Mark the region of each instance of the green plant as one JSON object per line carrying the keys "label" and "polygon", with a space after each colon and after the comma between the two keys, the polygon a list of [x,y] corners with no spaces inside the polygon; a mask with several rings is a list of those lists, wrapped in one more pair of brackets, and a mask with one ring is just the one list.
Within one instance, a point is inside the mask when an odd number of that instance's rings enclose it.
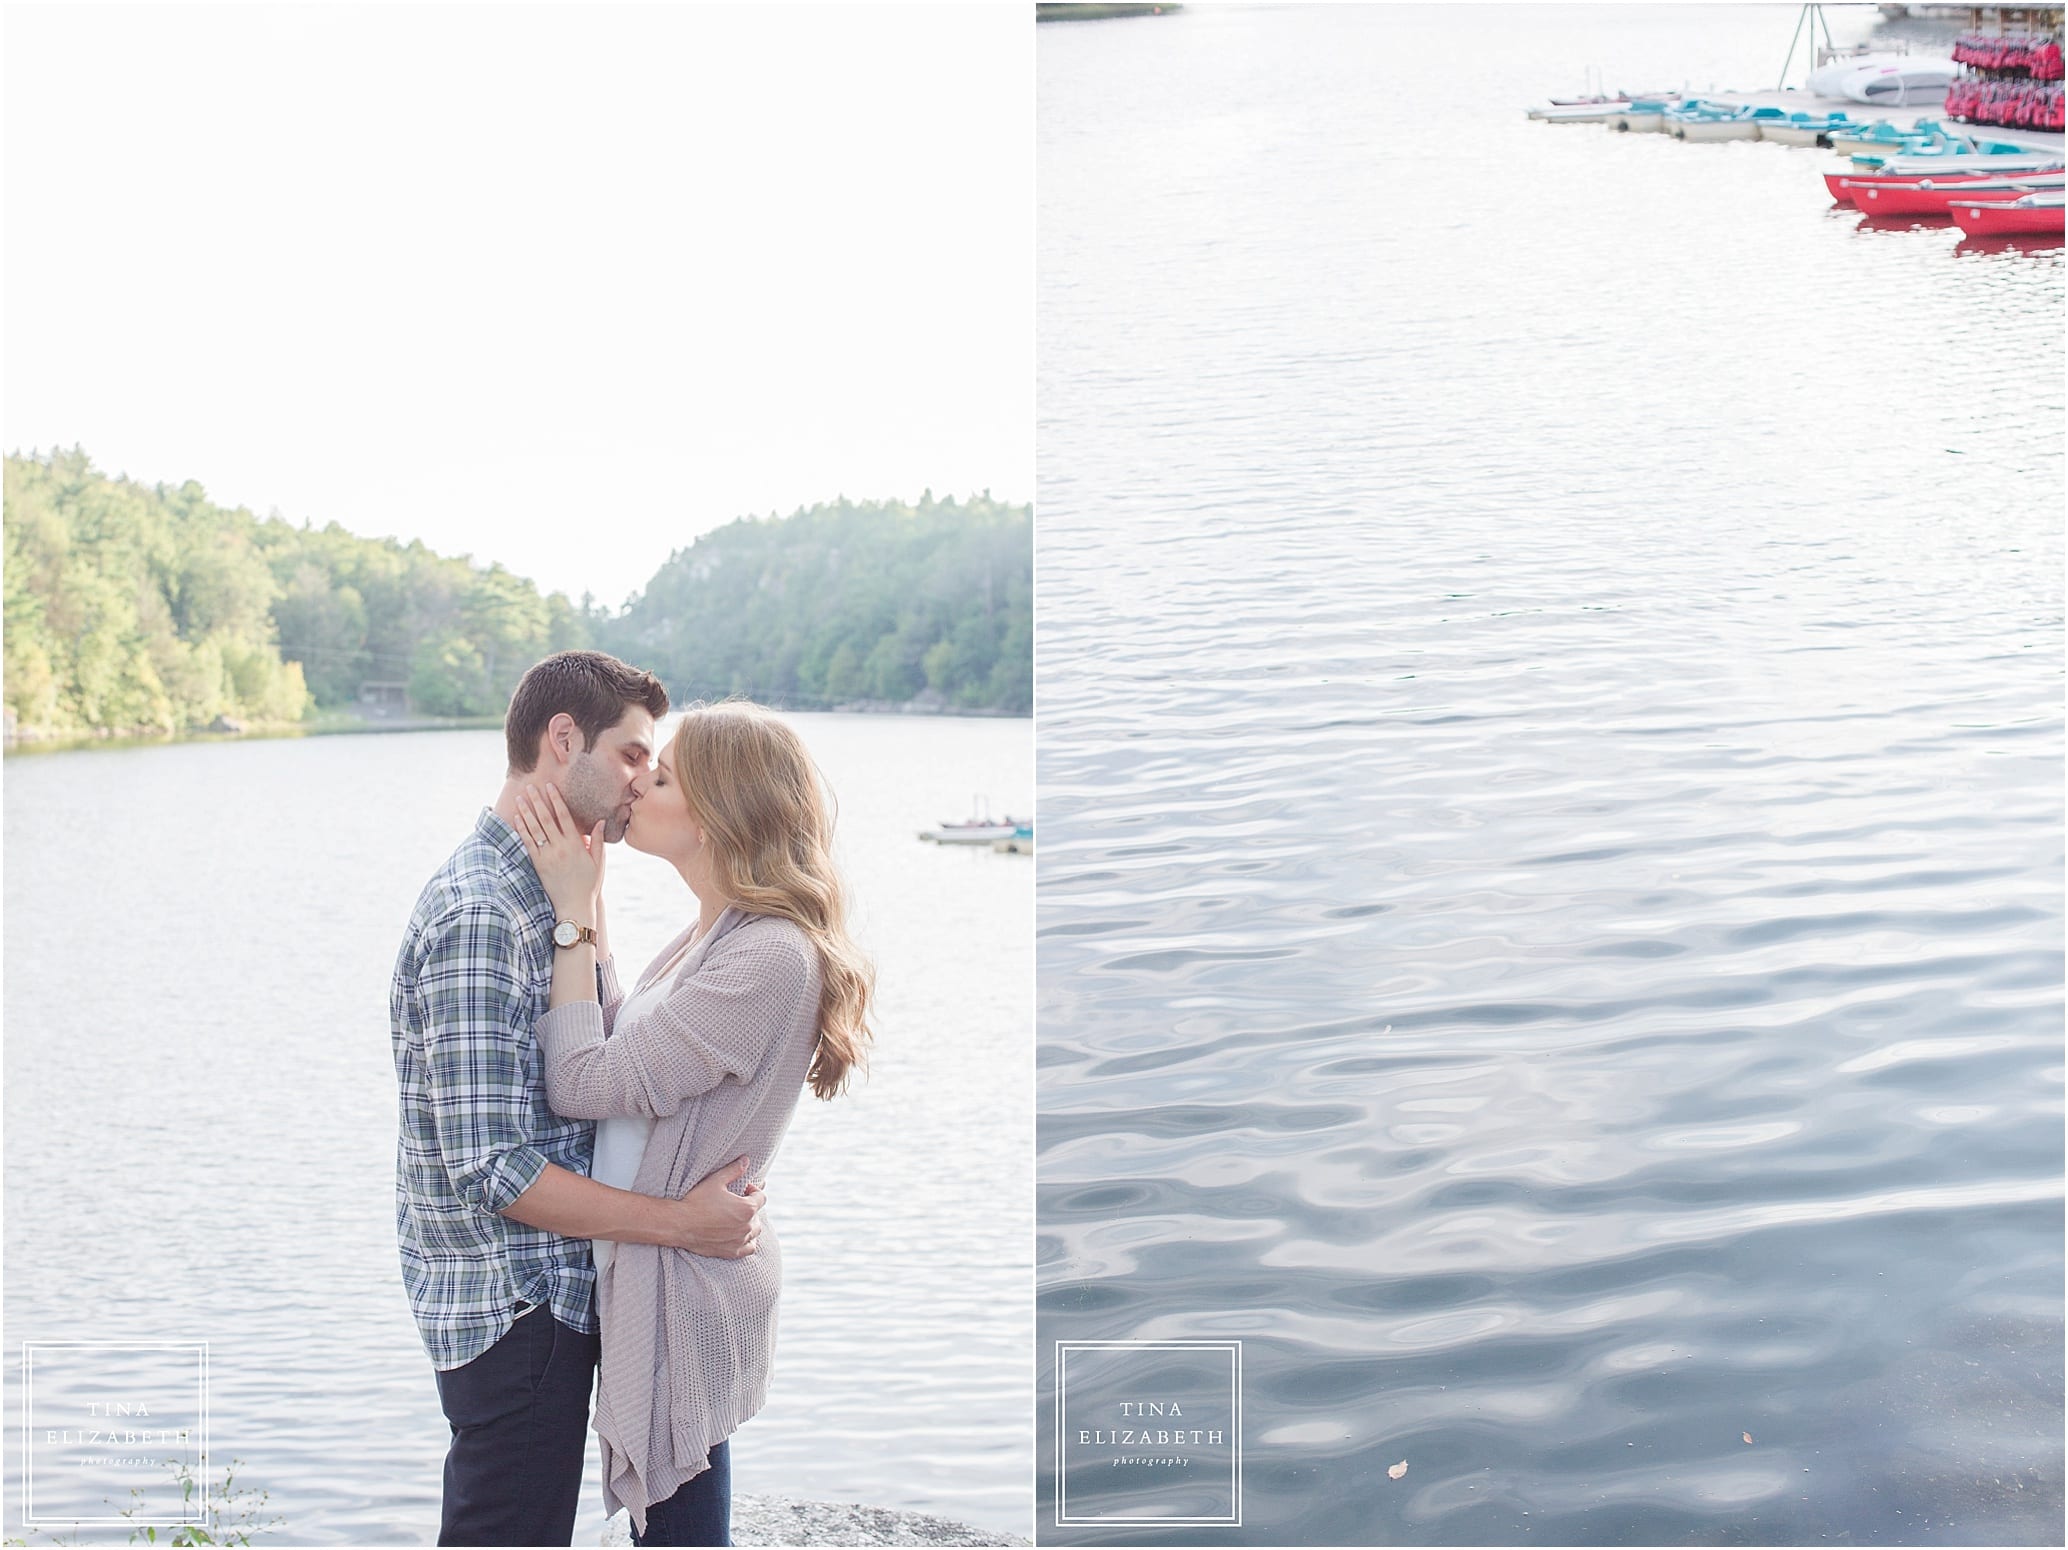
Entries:
{"label": "green plant", "polygon": [[[167,1460],[181,1486],[183,1506],[194,1507],[199,1489],[199,1506],[205,1527],[189,1523],[176,1525],[162,1541],[155,1526],[135,1526],[129,1536],[129,1543],[166,1544],[173,1547],[227,1545],[249,1546],[255,1533],[262,1534],[286,1522],[279,1514],[264,1523],[258,1520],[269,1499],[269,1492],[234,1486],[236,1469],[244,1461],[234,1458],[225,1469],[219,1489],[209,1490],[209,1482],[197,1482],[183,1458]],[[122,1509],[120,1515],[133,1520],[140,1507],[135,1501],[130,1508]],[[142,1493],[132,1487],[133,1499]]]}
{"label": "green plant", "polygon": [[[193,1508],[198,1500],[202,1523],[181,1523],[161,1531],[158,1526],[139,1521],[141,1490],[131,1487],[132,1505],[117,1511],[119,1516],[132,1522],[127,1543],[173,1546],[251,1546],[254,1535],[272,1531],[286,1522],[279,1514],[264,1522],[258,1520],[270,1496],[266,1491],[234,1486],[235,1473],[242,1460],[234,1458],[224,1472],[219,1489],[209,1489],[209,1482],[198,1482],[184,1459],[170,1458],[165,1461],[181,1488],[183,1506]],[[76,1528],[68,1539],[40,1530],[35,1530],[47,1544],[81,1544]],[[27,1545],[27,1540],[8,1539],[0,1545]]]}

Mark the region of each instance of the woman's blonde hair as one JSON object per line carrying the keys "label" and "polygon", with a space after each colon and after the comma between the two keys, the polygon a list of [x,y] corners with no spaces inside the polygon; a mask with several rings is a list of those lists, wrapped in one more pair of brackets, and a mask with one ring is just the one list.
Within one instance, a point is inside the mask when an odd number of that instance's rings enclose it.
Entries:
{"label": "woman's blonde hair", "polygon": [[795,729],[766,707],[743,697],[689,705],[672,737],[675,772],[690,813],[707,832],[716,886],[746,911],[788,918],[803,929],[817,951],[821,972],[818,1044],[806,1078],[817,1096],[829,1100],[844,1090],[851,1070],[867,1070],[867,1048],[872,1036],[866,1020],[876,969],[846,933],[846,891],[830,855],[834,821],[828,788]]}

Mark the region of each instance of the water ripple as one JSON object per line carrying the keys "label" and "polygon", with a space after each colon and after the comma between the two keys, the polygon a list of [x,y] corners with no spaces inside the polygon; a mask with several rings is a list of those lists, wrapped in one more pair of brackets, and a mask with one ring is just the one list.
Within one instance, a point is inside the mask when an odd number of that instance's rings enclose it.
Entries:
{"label": "water ripple", "polygon": [[[1042,29],[1040,75],[1040,997],[1037,1310],[1041,1339],[1241,1338],[1245,1381],[1244,1524],[1216,1541],[1283,1544],[2018,1543],[2056,1541],[2061,1513],[2061,255],[1956,252],[1957,236],[1822,220],[1821,153],[1529,125],[1517,110],[1591,59],[1632,80],[1760,80],[1779,50],[1761,8],[1506,8],[1458,17],[1413,7],[1195,8],[1156,21]],[[1929,352],[1863,371],[1831,297],[1867,298]],[[1439,138],[1453,180],[1439,207],[1397,175],[1400,151]],[[1400,63],[1447,58],[1473,36],[1472,81]],[[1121,1532],[1041,1524],[1044,1542],[1117,1543]]]}

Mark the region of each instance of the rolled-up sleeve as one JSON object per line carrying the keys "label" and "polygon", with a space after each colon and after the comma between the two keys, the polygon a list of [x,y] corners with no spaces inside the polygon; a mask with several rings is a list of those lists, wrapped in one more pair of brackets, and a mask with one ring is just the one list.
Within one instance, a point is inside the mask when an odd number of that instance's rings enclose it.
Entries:
{"label": "rolled-up sleeve", "polygon": [[548,1164],[530,1138],[531,1102],[524,1068],[525,1024],[531,1014],[527,962],[514,924],[494,905],[463,904],[432,923],[426,930],[417,983],[422,1006],[424,1071],[442,1159],[457,1197],[479,1210],[499,1214],[535,1183]]}
{"label": "rolled-up sleeve", "polygon": [[712,954],[653,1007],[619,1023],[605,1037],[604,1014],[597,1002],[569,1002],[548,1011],[537,1025],[549,1104],[560,1115],[584,1120],[631,1114],[667,1118],[684,1102],[716,1087],[728,1077],[749,1081],[796,1014],[803,999],[816,994],[816,957],[807,940],[778,933],[713,946]]}

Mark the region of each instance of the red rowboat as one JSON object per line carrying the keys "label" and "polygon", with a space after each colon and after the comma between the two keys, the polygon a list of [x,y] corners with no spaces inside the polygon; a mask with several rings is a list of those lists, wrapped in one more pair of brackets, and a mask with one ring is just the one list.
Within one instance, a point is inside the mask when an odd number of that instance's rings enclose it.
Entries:
{"label": "red rowboat", "polygon": [[2036,191],[2060,191],[2063,187],[2063,175],[2058,173],[2035,175],[2027,178],[1943,182],[1929,179],[1912,185],[1854,187],[1854,204],[1864,213],[1876,216],[1912,214],[1944,215],[1954,202],[1996,202],[2013,200]]}
{"label": "red rowboat", "polygon": [[1913,186],[1927,179],[1940,186],[1962,182],[2000,180],[2008,176],[2030,175],[2030,168],[2020,173],[1943,171],[1939,173],[1867,174],[1848,172],[1825,173],[1824,179],[1832,198],[1839,203],[1865,206],[1856,190],[1864,187]]}
{"label": "red rowboat", "polygon": [[[1965,235],[1972,237],[2020,234],[2043,234],[2062,235],[2064,231],[2064,206],[2062,193],[2032,195],[2011,203],[1966,204],[1957,202],[1949,207],[1949,213]],[[2045,199],[2049,203],[2027,203]]]}

